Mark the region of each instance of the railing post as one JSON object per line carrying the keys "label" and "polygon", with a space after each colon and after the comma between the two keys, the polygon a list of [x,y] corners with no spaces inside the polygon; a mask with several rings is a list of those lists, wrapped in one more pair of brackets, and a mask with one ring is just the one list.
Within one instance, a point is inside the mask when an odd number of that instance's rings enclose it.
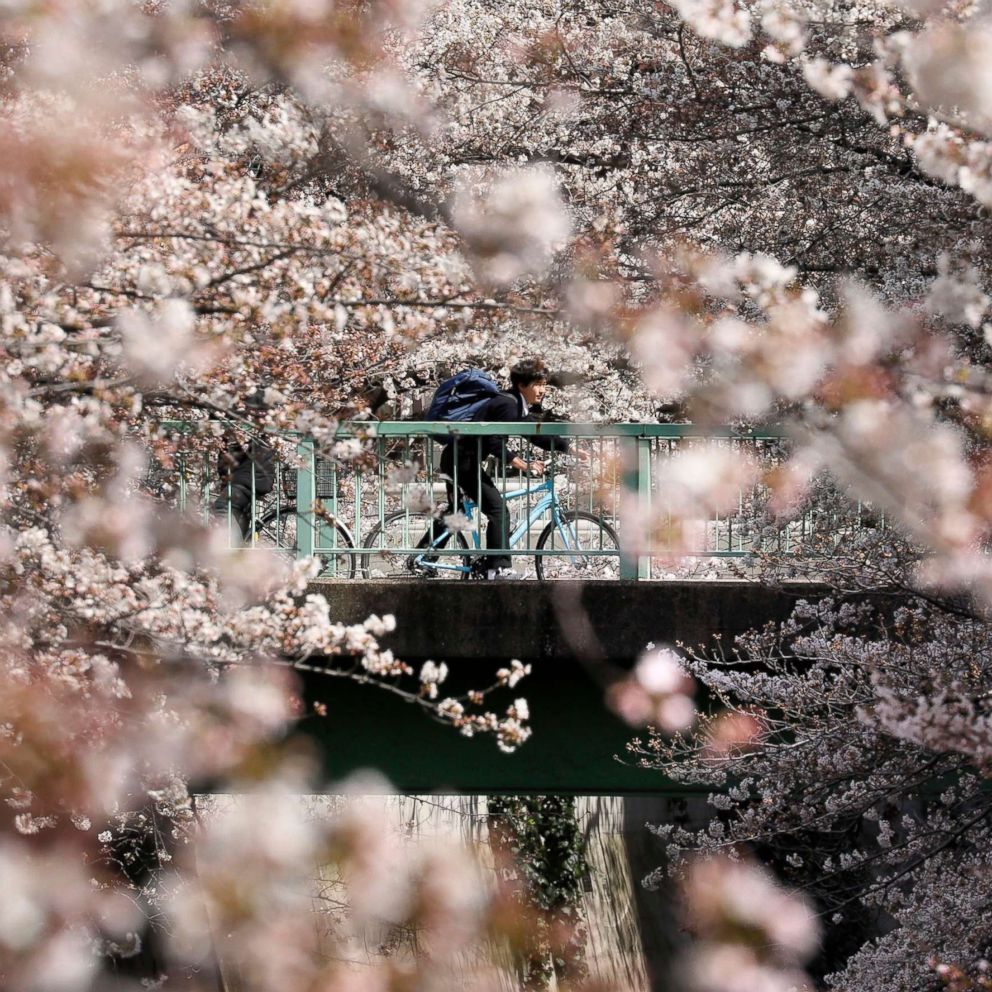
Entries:
{"label": "railing post", "polygon": [[314,508],[316,492],[315,481],[315,450],[313,438],[304,437],[299,440],[297,447],[297,456],[300,464],[297,473],[296,499],[297,509],[297,559],[311,558],[314,552],[314,525],[315,521]]}
{"label": "railing post", "polygon": [[[651,484],[652,480],[651,439],[647,437],[638,437],[637,442],[638,472],[637,479],[638,504],[640,511],[650,519],[651,509]],[[650,554],[642,555],[638,557],[637,567],[638,571],[637,578],[644,580],[651,578],[651,559]]]}
{"label": "railing post", "polygon": [[[650,438],[640,437],[623,437],[621,441],[623,464],[623,477],[626,499],[634,502],[637,514],[647,514],[650,508],[651,463],[650,458]],[[637,553],[645,549],[631,547],[628,542],[631,536],[629,528],[626,535],[622,530],[619,536],[621,545],[620,578],[625,581],[650,578],[650,557]]]}

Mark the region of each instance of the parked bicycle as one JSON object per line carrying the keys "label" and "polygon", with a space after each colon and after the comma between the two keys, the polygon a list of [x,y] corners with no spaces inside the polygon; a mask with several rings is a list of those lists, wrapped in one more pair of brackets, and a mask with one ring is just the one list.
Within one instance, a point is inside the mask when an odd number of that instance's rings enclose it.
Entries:
{"label": "parked bicycle", "polygon": [[[294,560],[298,557],[298,535],[301,519],[296,503],[287,501],[285,497],[280,498],[276,491],[256,502],[252,545],[272,548]],[[319,498],[316,502],[318,546],[314,554],[321,562],[321,575],[326,577],[355,578],[358,556],[354,553],[355,541],[352,533],[345,523],[327,511]],[[311,520],[305,519],[304,526],[312,526]]]}
{"label": "parked bicycle", "polygon": [[[532,530],[548,517],[534,548],[534,566],[538,579],[572,578],[581,579],[618,579],[620,568],[620,543],[615,530],[603,517],[590,511],[563,508],[556,487],[556,475],[549,475],[541,484],[505,490],[504,497],[508,504],[529,497],[539,497],[511,530],[509,548],[520,548]],[[474,561],[470,552],[482,549],[478,526],[467,530],[473,540],[470,546],[463,529],[455,531],[446,526],[439,526],[430,511],[399,510],[388,515],[370,531],[364,545],[369,550],[362,556],[361,573],[364,578],[395,578],[416,576],[455,579],[470,579],[485,571],[485,555]],[[469,523],[477,522],[477,506],[474,500],[462,498],[462,510]]]}

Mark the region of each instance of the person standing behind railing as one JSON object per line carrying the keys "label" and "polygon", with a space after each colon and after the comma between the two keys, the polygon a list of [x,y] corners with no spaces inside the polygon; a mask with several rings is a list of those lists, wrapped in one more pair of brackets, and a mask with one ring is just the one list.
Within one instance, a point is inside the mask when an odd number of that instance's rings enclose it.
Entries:
{"label": "person standing behind railing", "polygon": [[237,532],[231,527],[232,544],[240,543],[248,537],[251,524],[253,503],[273,490],[275,471],[275,451],[263,441],[251,438],[245,446],[231,430],[225,434],[225,444],[218,457],[217,467],[218,475],[222,488],[211,506],[215,515],[223,515],[233,524],[237,524]]}
{"label": "person standing behind railing", "polygon": [[[482,513],[487,517],[486,548],[509,549],[510,521],[508,508],[492,477],[481,468],[481,461],[491,455],[510,467],[536,475],[543,475],[544,462],[527,460],[505,447],[503,438],[494,436],[460,438],[456,436],[446,441],[440,460],[440,472],[449,478],[446,482],[450,514],[455,511],[454,479],[461,494],[477,501]],[[548,370],[541,358],[527,358],[510,368],[511,388],[492,397],[474,411],[470,419],[479,422],[511,422],[528,421],[531,407],[541,404],[547,388]],[[512,568],[510,555],[487,556],[483,573],[489,579],[514,579],[520,577]],[[534,435],[526,439],[547,451],[569,452],[571,446],[565,438]],[[588,460],[588,452],[576,451],[579,459]]]}

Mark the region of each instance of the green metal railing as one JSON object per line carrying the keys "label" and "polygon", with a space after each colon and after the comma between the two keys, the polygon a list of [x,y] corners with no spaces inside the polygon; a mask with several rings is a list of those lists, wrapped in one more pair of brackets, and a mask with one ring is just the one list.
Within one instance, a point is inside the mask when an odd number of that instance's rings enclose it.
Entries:
{"label": "green metal railing", "polygon": [[[766,512],[768,493],[758,484],[740,492],[733,511],[693,521],[693,544],[677,543],[679,523],[666,515],[666,466],[674,456],[694,449],[730,446],[745,452],[771,470],[788,453],[783,431],[773,428],[745,431],[680,424],[617,424],[357,422],[341,426],[333,441],[320,446],[310,437],[283,435],[267,438],[277,450],[273,493],[256,492],[254,473],[247,532],[231,541],[272,549],[297,558],[320,557],[327,577],[385,577],[400,573],[459,578],[458,566],[506,554],[528,574],[649,579],[667,570],[671,556],[744,559],[762,552],[800,554],[865,525],[864,508],[839,500],[828,506],[811,505],[789,522],[774,521]],[[439,533],[450,506],[452,489],[478,503],[484,470],[516,511],[510,527],[517,539],[511,548],[474,547],[475,534],[453,532],[445,544],[431,548],[427,567],[417,567],[429,527]],[[217,513],[225,494],[210,460],[202,454],[178,457],[170,490],[179,507]],[[554,503],[573,519],[571,536],[553,521],[542,480],[503,469],[512,448],[529,462],[544,461],[547,475],[556,478]],[[442,472],[441,455],[450,443],[469,456],[470,478],[459,478],[458,460],[451,479]],[[587,462],[532,446],[531,441],[565,439],[571,448],[586,453]],[[496,459],[485,460],[484,438],[498,449]],[[648,521],[648,526],[632,526],[632,520]]]}

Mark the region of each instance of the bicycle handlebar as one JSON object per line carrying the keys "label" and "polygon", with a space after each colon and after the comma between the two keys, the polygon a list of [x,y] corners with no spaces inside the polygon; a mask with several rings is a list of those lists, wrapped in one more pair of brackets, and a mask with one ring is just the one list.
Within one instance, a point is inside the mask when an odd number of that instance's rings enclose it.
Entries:
{"label": "bicycle handlebar", "polygon": [[534,459],[530,461],[540,461],[544,467],[544,471],[540,473],[529,471],[521,470],[521,474],[531,478],[549,478],[554,476],[563,475],[570,471],[580,467],[588,467],[588,463],[571,454],[564,454],[556,453],[554,458],[547,461],[540,459]]}

